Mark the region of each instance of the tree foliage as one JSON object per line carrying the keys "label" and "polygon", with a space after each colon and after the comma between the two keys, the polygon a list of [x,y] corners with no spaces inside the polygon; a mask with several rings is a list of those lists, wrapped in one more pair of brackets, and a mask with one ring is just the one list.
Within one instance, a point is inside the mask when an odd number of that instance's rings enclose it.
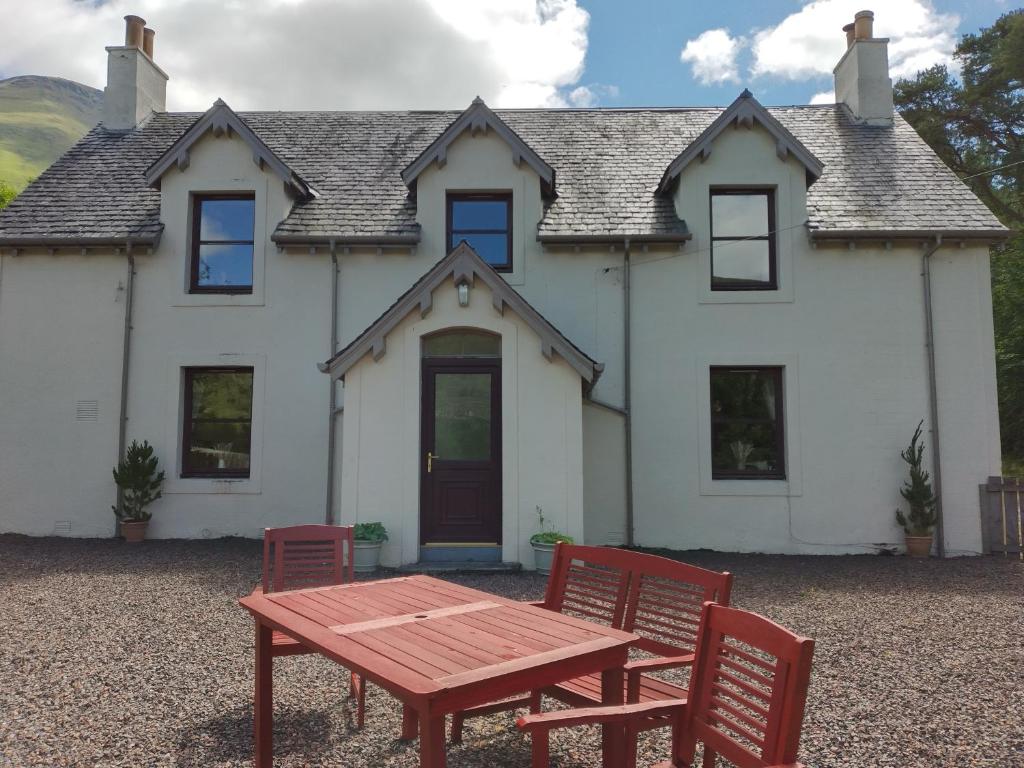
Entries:
{"label": "tree foliage", "polygon": [[135,522],[148,521],[152,515],[147,509],[150,503],[162,497],[161,488],[165,475],[164,471],[157,472],[158,460],[153,454],[153,449],[145,440],[141,445],[134,440],[126,452],[126,456],[113,471],[114,480],[123,493],[120,505],[113,508],[116,518],[122,522]]}
{"label": "tree foliage", "polygon": [[898,522],[909,536],[925,536],[930,534],[937,522],[936,501],[929,474],[923,467],[924,445],[921,441],[923,420],[917,426],[909,446],[901,452],[901,457],[909,466],[909,477],[900,490],[900,494],[907,502],[910,508],[908,516],[897,508],[896,517]]}
{"label": "tree foliage", "polygon": [[6,207],[14,198],[17,194],[17,191],[14,187],[4,180],[0,178],[0,210]]}
{"label": "tree foliage", "polygon": [[[954,55],[961,68],[959,80],[943,64],[918,73],[915,78],[896,83],[895,100],[901,113],[922,137],[1011,230],[1024,233],[1024,9],[1006,13],[990,27],[962,37]],[[1005,457],[1024,457],[1024,235],[1018,234],[992,252],[993,307],[1002,443]]]}

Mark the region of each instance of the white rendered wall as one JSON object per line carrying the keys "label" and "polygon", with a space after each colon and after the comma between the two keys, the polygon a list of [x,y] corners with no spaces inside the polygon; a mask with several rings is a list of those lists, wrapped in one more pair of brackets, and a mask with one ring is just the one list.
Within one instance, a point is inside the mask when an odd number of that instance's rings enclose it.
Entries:
{"label": "white rendered wall", "polygon": [[536,507],[541,506],[547,523],[579,539],[583,539],[583,483],[581,383],[578,374],[556,354],[550,361],[542,355],[540,337],[509,308],[501,315],[493,308],[490,289],[480,281],[471,289],[469,307],[459,307],[454,285],[449,279],[434,292],[432,310],[423,318],[416,309],[386,337],[386,353],[376,362],[369,353],[346,373],[340,523],[382,521],[391,535],[382,552],[382,564],[395,565],[419,560],[421,438],[421,337],[443,329],[463,327],[481,329],[501,336],[502,370],[502,559],[534,567],[529,537],[538,530]]}
{"label": "white rendered wall", "polygon": [[[111,536],[115,525],[111,506],[116,498],[111,472],[117,458],[118,415],[127,258],[103,253],[46,255],[40,251],[14,256],[5,251],[0,256],[0,531],[34,535]],[[96,401],[96,420],[78,420],[78,401]]]}
{"label": "white rendered wall", "polygon": [[[636,539],[640,545],[748,551],[826,553],[874,551],[872,545],[902,542],[893,514],[905,474],[899,455],[920,419],[929,420],[920,247],[812,248],[801,225],[806,219],[803,168],[793,160],[778,161],[773,141],[759,129],[722,133],[708,161],[689,166],[681,180],[675,203],[695,236],[677,258],[636,257],[633,274],[634,302],[634,464]],[[937,345],[948,549],[973,553],[980,548],[977,484],[998,471],[999,457],[987,253],[982,249],[953,250],[934,264]],[[784,365],[787,480],[714,480],[710,471],[709,369],[710,365]],[[710,289],[708,185],[768,185],[776,187],[780,291],[713,294]]]}
{"label": "white rendered wall", "polygon": [[[191,150],[190,164],[183,173],[172,167],[163,177],[161,187],[161,217],[166,229],[156,254],[138,265],[136,284],[136,315],[132,343],[128,438],[153,442],[168,474],[163,499],[155,504],[150,535],[161,537],[259,536],[263,527],[323,521],[325,514],[329,383],[315,365],[329,355],[331,258],[323,252],[311,255],[308,251],[279,252],[269,237],[291,206],[280,179],[256,167],[251,152],[240,139],[207,136]],[[254,366],[253,440],[249,480],[186,479],[180,477],[182,385],[182,366],[235,365]],[[253,295],[191,295],[187,293],[190,194],[198,192],[247,191],[256,192],[256,246]]]}

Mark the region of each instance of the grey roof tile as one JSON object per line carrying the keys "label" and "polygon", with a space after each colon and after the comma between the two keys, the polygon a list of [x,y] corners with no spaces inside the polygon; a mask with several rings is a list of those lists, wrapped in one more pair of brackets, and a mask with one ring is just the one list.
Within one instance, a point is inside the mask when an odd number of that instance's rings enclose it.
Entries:
{"label": "grey roof tile", "polygon": [[[556,171],[556,195],[538,225],[540,236],[678,236],[687,230],[675,213],[671,199],[655,191],[670,162],[723,111],[708,109],[552,110],[495,110],[498,115]],[[285,237],[416,237],[415,204],[399,174],[461,113],[439,112],[265,112],[239,113],[267,145],[321,194],[318,198],[296,205],[275,233]],[[995,217],[941,161],[899,115],[892,129],[857,125],[841,105],[768,108],[771,114],[825,164],[824,172],[808,191],[808,227],[819,232],[955,230],[999,235],[1006,231]],[[57,239],[148,239],[160,233],[159,192],[146,186],[143,172],[200,116],[198,112],[154,114],[142,127],[125,135],[96,127],[47,170],[0,215],[0,242]]]}

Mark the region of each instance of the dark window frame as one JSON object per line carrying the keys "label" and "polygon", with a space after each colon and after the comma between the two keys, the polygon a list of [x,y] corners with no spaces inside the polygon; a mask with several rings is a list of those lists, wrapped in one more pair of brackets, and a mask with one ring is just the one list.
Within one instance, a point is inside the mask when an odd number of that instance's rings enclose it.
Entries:
{"label": "dark window frame", "polygon": [[[189,294],[253,294],[252,282],[247,286],[199,285],[200,246],[208,244],[237,245],[252,245],[252,269],[255,274],[255,192],[238,192],[236,193],[198,193],[192,195],[192,225],[190,251],[189,286]],[[202,203],[211,200],[243,200],[252,202],[254,211],[254,228],[252,240],[225,240],[205,241],[201,240]]]}
{"label": "dark window frame", "polygon": [[507,238],[506,260],[505,264],[499,265],[490,264],[498,272],[511,272],[513,268],[513,194],[509,192],[448,192],[446,202],[446,253],[450,253],[459,243],[452,243],[453,225],[453,203],[471,201],[496,201],[505,202],[507,227],[503,229],[460,229],[454,231],[467,234],[506,234]]}
{"label": "dark window frame", "polygon": [[[787,471],[785,429],[785,417],[784,366],[773,366],[759,365],[743,366],[732,365],[728,366],[711,366],[709,376],[709,398],[711,437],[710,456],[712,480],[787,480]],[[774,397],[775,402],[774,439],[776,454],[778,458],[778,467],[774,470],[720,470],[715,468],[714,457],[717,429],[723,424],[747,423],[756,424],[770,423],[767,419],[733,418],[715,418],[713,394],[714,378],[715,373],[749,373],[770,374],[775,386]]]}
{"label": "dark window frame", "polygon": [[[778,290],[775,188],[750,187],[748,188],[709,188],[709,225],[711,248],[710,267],[710,290],[715,291],[757,291]],[[732,282],[715,285],[714,251],[716,242],[749,241],[767,241],[769,252],[769,282],[765,283],[757,281]],[[714,232],[714,197],[719,196],[733,196],[742,195],[747,196],[758,195],[767,197],[768,223],[768,234],[763,236],[716,236]]]}
{"label": "dark window frame", "polygon": [[[253,405],[251,400],[248,423],[250,427],[249,467],[245,470],[226,468],[222,469],[196,468],[190,466],[191,444],[195,420],[192,416],[193,406],[193,380],[196,374],[223,373],[248,373],[253,379],[253,388],[255,384],[255,369],[250,366],[192,366],[183,368],[183,403],[180,477],[185,478],[245,479],[251,478]],[[207,423],[245,423],[244,419],[201,419]]]}

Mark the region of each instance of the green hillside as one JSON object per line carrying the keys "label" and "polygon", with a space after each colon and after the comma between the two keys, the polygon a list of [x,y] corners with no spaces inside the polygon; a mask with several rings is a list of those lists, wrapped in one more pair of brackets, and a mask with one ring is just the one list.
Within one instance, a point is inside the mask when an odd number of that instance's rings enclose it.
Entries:
{"label": "green hillside", "polygon": [[0,182],[6,182],[19,191],[33,178],[37,176],[99,121],[102,102],[102,91],[62,78],[34,76],[19,76],[0,81]]}

